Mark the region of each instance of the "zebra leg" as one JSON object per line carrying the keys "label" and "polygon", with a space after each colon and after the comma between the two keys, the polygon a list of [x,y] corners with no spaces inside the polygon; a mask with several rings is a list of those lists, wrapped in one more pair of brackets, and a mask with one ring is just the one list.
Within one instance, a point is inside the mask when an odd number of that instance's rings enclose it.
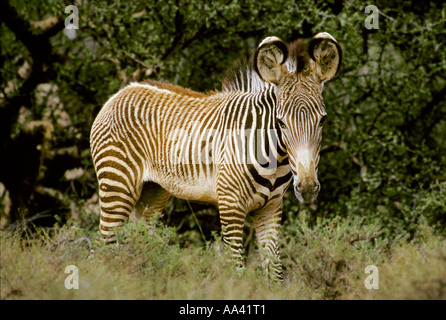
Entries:
{"label": "zebra leg", "polygon": [[144,218],[149,230],[154,228],[157,219],[162,216],[162,211],[167,203],[170,197],[170,193],[163,188],[159,184],[152,182],[145,182],[142,189],[141,195],[136,205],[132,216],[138,220],[142,217]]}
{"label": "zebra leg", "polygon": [[112,179],[109,177],[103,179],[99,178],[99,196],[101,212],[99,229],[106,243],[111,243],[116,242],[116,228],[123,226],[126,223],[134,208],[141,192],[142,187],[131,188],[131,189],[124,185],[121,181]]}
{"label": "zebra leg", "polygon": [[226,202],[224,203],[219,203],[219,210],[220,218],[222,229],[223,241],[226,248],[228,248],[231,254],[232,258],[235,263],[237,269],[242,269],[244,266],[243,255],[242,257],[243,249],[243,236],[245,220],[247,213],[240,210],[236,205],[232,206]]}
{"label": "zebra leg", "polygon": [[253,218],[258,244],[259,244],[263,267],[268,277],[279,282],[283,282],[283,274],[282,265],[280,261],[280,252],[278,242],[278,237],[281,224],[282,210],[282,201],[278,201],[273,203],[269,203],[261,209],[253,213]]}

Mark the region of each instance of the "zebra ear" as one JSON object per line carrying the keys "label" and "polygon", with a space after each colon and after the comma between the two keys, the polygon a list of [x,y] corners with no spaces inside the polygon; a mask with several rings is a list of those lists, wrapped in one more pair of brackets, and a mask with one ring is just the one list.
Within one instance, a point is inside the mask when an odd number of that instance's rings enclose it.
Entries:
{"label": "zebra ear", "polygon": [[330,80],[336,76],[339,71],[341,65],[342,57],[342,51],[339,45],[335,39],[329,34],[325,32],[322,32],[313,37],[309,44],[309,56],[313,61],[311,64],[313,71],[321,82],[328,80]]}
{"label": "zebra ear", "polygon": [[284,77],[284,72],[282,71],[282,67],[288,56],[288,52],[287,45],[283,41],[276,37],[267,37],[261,42],[256,51],[254,57],[254,65],[255,69],[262,79],[263,81],[272,83],[279,84]]}

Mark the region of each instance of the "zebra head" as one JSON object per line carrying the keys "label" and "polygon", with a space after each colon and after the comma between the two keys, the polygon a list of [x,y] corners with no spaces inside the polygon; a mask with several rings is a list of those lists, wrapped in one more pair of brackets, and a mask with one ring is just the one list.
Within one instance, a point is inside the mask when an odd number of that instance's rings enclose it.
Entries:
{"label": "zebra head", "polygon": [[322,124],[325,120],[326,114],[322,96],[322,91],[324,82],[331,79],[338,73],[342,57],[340,46],[330,34],[324,32],[316,34],[306,47],[300,40],[288,45],[276,37],[268,37],[262,41],[254,55],[254,66],[263,81],[275,84],[277,89],[276,123],[289,157],[289,161],[293,176],[294,191],[297,198],[300,202],[313,202],[316,198],[320,189],[320,185],[317,176],[320,149],[322,137]]}

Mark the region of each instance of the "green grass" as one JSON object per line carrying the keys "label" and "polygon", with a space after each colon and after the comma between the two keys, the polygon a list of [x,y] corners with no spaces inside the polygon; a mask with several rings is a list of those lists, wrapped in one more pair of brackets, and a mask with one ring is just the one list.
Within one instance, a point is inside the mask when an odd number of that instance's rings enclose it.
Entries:
{"label": "green grass", "polygon": [[[180,249],[178,236],[173,228],[160,226],[149,234],[143,225],[127,224],[119,233],[120,245],[103,245],[96,232],[79,228],[73,224],[41,230],[29,237],[4,231],[0,231],[1,245],[1,299],[446,299],[446,242],[444,237],[435,234],[431,228],[421,225],[417,234],[410,241],[404,237],[387,240],[382,237],[379,226],[357,218],[324,220],[318,220],[313,226],[307,225],[307,219],[303,216],[284,226],[282,234],[282,259],[285,270],[286,280],[284,285],[268,284],[261,270],[258,251],[254,248],[249,251],[246,269],[242,272],[235,272],[231,263],[227,261],[221,241],[218,237],[205,245],[192,244]],[[375,264],[379,270],[379,290],[369,290],[365,288],[364,281],[368,275],[364,273],[365,266]],[[79,270],[79,289],[67,290],[64,285],[66,277],[65,268],[74,264]]]}

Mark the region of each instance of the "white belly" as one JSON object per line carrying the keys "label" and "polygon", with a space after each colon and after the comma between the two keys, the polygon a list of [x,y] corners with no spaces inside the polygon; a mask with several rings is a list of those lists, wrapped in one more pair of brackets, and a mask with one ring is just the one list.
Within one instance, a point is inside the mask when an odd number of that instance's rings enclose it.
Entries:
{"label": "white belly", "polygon": [[166,189],[174,196],[183,199],[187,200],[203,202],[217,204],[217,198],[215,188],[208,185],[181,185],[176,184],[173,188]]}
{"label": "white belly", "polygon": [[202,176],[190,181],[186,181],[177,177],[171,176],[158,177],[151,179],[146,179],[157,183],[174,196],[178,198],[186,200],[203,202],[215,204],[217,203],[217,197],[215,189],[215,182],[212,180]]}

